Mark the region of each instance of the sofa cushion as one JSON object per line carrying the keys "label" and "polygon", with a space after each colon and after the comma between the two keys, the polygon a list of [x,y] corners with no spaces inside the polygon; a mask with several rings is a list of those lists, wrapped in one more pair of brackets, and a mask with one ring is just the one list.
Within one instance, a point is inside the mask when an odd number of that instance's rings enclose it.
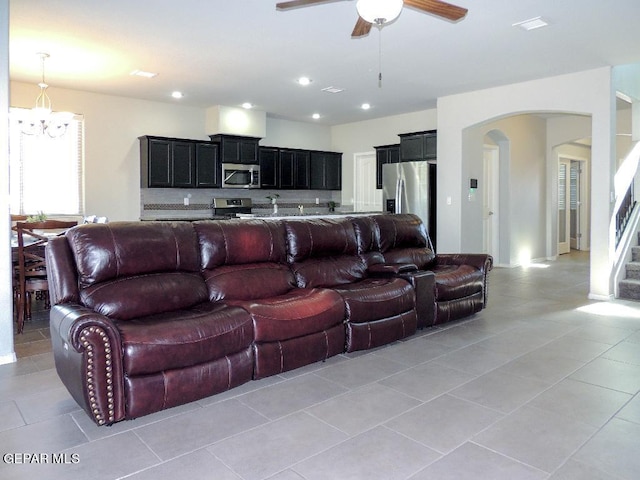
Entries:
{"label": "sofa cushion", "polygon": [[417,216],[410,214],[399,214],[395,215],[377,215],[372,218],[379,228],[379,247],[387,263],[415,263],[419,269],[429,269],[435,258],[431,243],[423,223]]}
{"label": "sofa cushion", "polygon": [[76,263],[80,288],[84,288],[98,283],[118,278],[149,273],[179,271],[198,272],[200,265],[200,257],[196,234],[189,223],[149,222],[113,222],[106,224],[88,224],[69,230],[66,235]]}
{"label": "sofa cushion", "polygon": [[285,263],[286,259],[285,234],[283,225],[279,222],[256,220],[232,220],[228,221],[214,221],[194,222],[193,225],[197,234],[201,252],[201,269],[211,269],[224,265],[234,265],[264,262]]}
{"label": "sofa cushion", "polygon": [[464,264],[462,265],[438,265],[431,270],[435,273],[436,293],[436,301],[443,301],[461,299],[483,291],[484,279],[484,273],[479,269],[469,265]]}
{"label": "sofa cushion", "polygon": [[343,323],[345,318],[345,305],[340,295],[330,289],[295,289],[284,295],[264,299],[258,302],[233,302],[233,304],[241,306],[247,310],[253,318],[256,342],[267,342],[280,341],[304,336],[327,330],[336,325]]}
{"label": "sofa cushion", "polygon": [[399,278],[371,278],[358,282],[339,286],[334,289],[344,298],[347,312],[347,321],[355,323],[362,323],[375,321],[395,316],[414,309],[415,305],[415,296],[412,286],[406,281]]}
{"label": "sofa cushion", "polygon": [[155,373],[195,365],[224,357],[239,352],[253,343],[253,326],[250,315],[241,308],[206,302],[190,309],[174,311],[150,316],[124,322],[115,322],[120,331],[123,353],[124,370],[128,376]]}
{"label": "sofa cushion", "polygon": [[128,320],[173,310],[188,308],[206,301],[208,297],[207,288],[200,274],[187,272],[168,272],[166,273],[151,273],[120,278],[96,284],[81,290],[80,299],[84,305],[101,314],[119,320]]}
{"label": "sofa cushion", "polygon": [[366,273],[366,264],[362,259],[356,256],[340,256],[336,257],[314,258],[303,262],[295,263],[290,266],[294,273],[297,285],[302,288],[330,287],[334,287],[359,281],[365,277]]}
{"label": "sofa cushion", "polygon": [[348,219],[312,219],[310,220],[298,221],[294,220],[285,222],[287,242],[287,259],[290,263],[299,262],[311,258],[322,258],[346,255],[358,255],[355,232],[351,223]]}
{"label": "sofa cushion", "polygon": [[236,265],[225,265],[209,270],[204,270],[202,274],[208,287],[209,301],[232,300],[253,300],[283,295],[296,286],[293,274],[289,268],[285,265],[267,262]]}
{"label": "sofa cushion", "polygon": [[316,219],[300,221],[286,221],[285,225],[287,237],[287,258],[295,275],[298,286],[303,288],[326,287],[331,287],[361,280],[366,277],[366,265],[364,260],[358,256],[357,242],[354,229],[349,219]]}

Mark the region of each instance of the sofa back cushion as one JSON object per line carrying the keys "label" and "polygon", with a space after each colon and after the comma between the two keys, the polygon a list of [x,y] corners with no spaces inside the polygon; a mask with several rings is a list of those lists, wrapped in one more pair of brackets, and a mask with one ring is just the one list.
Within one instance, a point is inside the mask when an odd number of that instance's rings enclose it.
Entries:
{"label": "sofa back cushion", "polygon": [[378,225],[379,239],[379,250],[383,255],[386,263],[411,263],[417,265],[419,269],[425,269],[434,263],[435,255],[425,227],[420,218],[412,214],[386,214],[373,216],[373,221]]}
{"label": "sofa back cushion", "polygon": [[207,300],[206,284],[199,274],[200,258],[196,234],[189,222],[113,222],[106,224],[87,224],[68,231],[66,237],[76,264],[81,302],[96,311],[115,318],[124,320],[181,308],[187,308]]}
{"label": "sofa back cushion", "polygon": [[292,289],[295,285],[293,274],[286,264],[285,231],[281,222],[261,220],[233,220],[213,222],[195,222],[194,227],[197,233],[201,252],[201,265],[211,301],[228,300],[253,300],[281,295]]}
{"label": "sofa back cushion", "polygon": [[380,233],[378,225],[371,216],[358,216],[351,219],[352,224],[356,235],[358,250],[359,255],[362,257],[368,267],[380,263],[385,263],[384,257],[380,250]]}
{"label": "sofa back cushion", "polygon": [[299,287],[330,287],[358,281],[366,277],[366,266],[364,262],[358,255],[357,243],[354,229],[349,219],[306,219],[302,221],[285,221],[287,244],[287,259],[296,277],[296,282]]}
{"label": "sofa back cushion", "polygon": [[234,265],[265,262],[280,263],[286,263],[285,231],[281,222],[260,220],[224,220],[217,221],[194,222],[193,226],[197,234],[201,253],[201,269],[211,269],[224,265]]}

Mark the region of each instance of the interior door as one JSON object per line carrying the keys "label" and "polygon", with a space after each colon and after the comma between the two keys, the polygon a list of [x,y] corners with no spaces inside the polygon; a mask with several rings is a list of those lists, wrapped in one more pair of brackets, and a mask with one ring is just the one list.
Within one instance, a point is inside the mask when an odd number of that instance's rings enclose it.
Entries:
{"label": "interior door", "polygon": [[570,219],[571,213],[570,209],[571,201],[570,194],[571,190],[570,179],[570,172],[571,164],[570,160],[560,157],[558,165],[558,254],[562,255],[570,252]]}
{"label": "interior door", "polygon": [[372,153],[356,154],[355,158],[354,193],[354,210],[357,212],[374,212],[382,211],[382,190],[376,189],[377,181],[377,168],[376,155],[373,151]]}
{"label": "interior door", "polygon": [[569,178],[570,192],[569,194],[570,198],[570,248],[572,249],[581,250],[581,227],[580,223],[581,215],[580,209],[581,205],[581,191],[580,187],[581,183],[580,174],[581,176],[581,163],[573,159],[570,164],[570,180]]}
{"label": "interior door", "polygon": [[482,191],[483,195],[483,227],[484,231],[483,242],[483,252],[492,255],[497,261],[498,257],[498,223],[499,219],[498,210],[498,199],[499,149],[491,145],[485,145],[483,159],[484,163]]}

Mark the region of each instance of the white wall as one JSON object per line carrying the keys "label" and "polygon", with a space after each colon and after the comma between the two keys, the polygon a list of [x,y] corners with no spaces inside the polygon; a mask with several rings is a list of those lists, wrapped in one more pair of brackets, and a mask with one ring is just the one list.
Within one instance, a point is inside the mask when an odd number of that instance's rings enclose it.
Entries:
{"label": "white wall", "polygon": [[[139,143],[138,136],[153,135],[199,139],[208,139],[205,130],[205,109],[186,107],[174,104],[147,101],[50,87],[49,92],[54,109],[58,111],[70,111],[84,115],[85,121],[85,213],[106,216],[111,220],[138,220],[140,215]],[[32,108],[38,91],[35,85],[16,82],[11,82],[11,106]]]}
{"label": "white wall", "polygon": [[297,122],[267,117],[266,128],[266,135],[260,142],[260,146],[284,147],[332,151],[331,130],[328,126],[309,123]]}
{"label": "white wall", "polygon": [[[438,183],[441,187],[438,192],[438,244],[441,251],[462,251],[463,223],[463,211],[469,207],[463,202],[464,194],[460,180],[463,176],[468,160],[463,157],[463,133],[468,127],[505,116],[520,113],[558,111],[568,113],[590,115],[592,119],[592,210],[590,294],[593,298],[609,298],[613,291],[610,276],[611,261],[609,252],[610,240],[609,223],[612,207],[609,199],[613,188],[614,158],[615,106],[611,75],[609,67],[445,97],[438,99]],[[450,195],[453,200],[451,205],[446,205],[445,198]]]}
{"label": "white wall", "polygon": [[[501,193],[501,205],[507,206],[506,211],[499,211],[501,224],[509,226],[510,235],[506,257],[500,259],[500,263],[513,265],[545,257],[546,243],[546,160],[545,156],[546,134],[546,120],[536,115],[516,115],[468,128],[463,133],[463,173],[459,181],[463,193],[461,213],[462,217],[460,249],[466,252],[481,252],[483,245],[483,146],[485,142],[485,135],[492,131],[498,131],[509,140],[509,169],[505,169],[509,190]],[[469,181],[472,177],[479,180],[478,190],[473,201],[469,199]]]}
{"label": "white wall", "polygon": [[354,178],[354,157],[355,153],[373,152],[375,146],[394,144],[400,143],[398,134],[437,129],[437,116],[435,108],[406,114],[340,125],[331,128],[331,136],[334,150],[343,152],[342,204],[352,206],[354,194],[353,190]]}

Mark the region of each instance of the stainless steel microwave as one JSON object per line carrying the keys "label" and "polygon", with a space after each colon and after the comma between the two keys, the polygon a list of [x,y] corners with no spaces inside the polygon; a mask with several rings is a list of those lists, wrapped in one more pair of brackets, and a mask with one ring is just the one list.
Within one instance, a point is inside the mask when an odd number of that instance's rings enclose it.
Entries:
{"label": "stainless steel microwave", "polygon": [[259,165],[251,164],[242,164],[222,163],[222,188],[260,188],[260,169]]}

